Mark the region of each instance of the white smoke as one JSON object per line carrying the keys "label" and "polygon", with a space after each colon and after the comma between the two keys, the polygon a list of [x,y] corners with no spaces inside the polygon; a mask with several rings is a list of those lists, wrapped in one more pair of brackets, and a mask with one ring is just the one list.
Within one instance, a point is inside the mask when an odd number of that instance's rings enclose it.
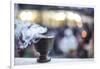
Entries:
{"label": "white smoke", "polygon": [[[47,28],[45,27],[43,27],[35,23],[31,24],[26,22],[21,22],[23,21],[16,20],[15,22],[16,26],[15,31],[15,37],[19,38],[19,35],[20,37],[22,33],[22,40],[26,41],[19,47],[24,48],[25,48],[29,45],[27,44],[30,44],[30,42],[32,39],[33,43],[37,43],[38,42],[40,38],[40,34],[41,36],[42,34],[47,32]],[[38,40],[35,39],[39,38]]]}
{"label": "white smoke", "polygon": [[66,29],[64,32],[65,36],[63,37],[59,43],[59,47],[61,51],[65,54],[66,54],[72,49],[77,49],[78,44],[76,39],[74,35],[73,34],[72,30],[70,29]]}

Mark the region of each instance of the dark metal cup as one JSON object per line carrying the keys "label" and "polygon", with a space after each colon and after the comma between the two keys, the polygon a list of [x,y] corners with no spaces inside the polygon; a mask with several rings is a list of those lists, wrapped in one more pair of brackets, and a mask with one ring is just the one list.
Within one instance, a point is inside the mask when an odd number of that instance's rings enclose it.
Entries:
{"label": "dark metal cup", "polygon": [[41,38],[37,44],[36,43],[37,47],[37,50],[40,54],[39,59],[38,57],[37,62],[44,63],[44,62],[48,62],[52,59],[49,57],[48,58],[48,53],[49,53],[53,46],[54,40],[54,36],[46,35],[45,35],[42,37]]}

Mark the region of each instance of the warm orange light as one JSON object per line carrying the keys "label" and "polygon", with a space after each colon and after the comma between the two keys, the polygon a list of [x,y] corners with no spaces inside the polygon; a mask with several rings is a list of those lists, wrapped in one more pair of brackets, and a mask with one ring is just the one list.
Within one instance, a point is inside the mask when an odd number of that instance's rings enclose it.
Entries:
{"label": "warm orange light", "polygon": [[82,31],[82,32],[81,36],[82,34],[82,38],[86,38],[87,36],[87,32],[86,31]]}

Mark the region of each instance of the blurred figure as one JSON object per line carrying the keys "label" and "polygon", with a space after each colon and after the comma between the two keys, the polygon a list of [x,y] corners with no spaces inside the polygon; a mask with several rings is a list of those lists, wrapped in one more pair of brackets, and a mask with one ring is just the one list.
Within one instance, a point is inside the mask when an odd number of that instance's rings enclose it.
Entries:
{"label": "blurred figure", "polygon": [[85,48],[85,47],[84,43],[80,43],[77,50],[77,54],[78,58],[88,58],[88,52]]}
{"label": "blurred figure", "polygon": [[67,57],[77,57],[77,50],[76,52],[78,44],[76,39],[74,35],[73,34],[72,30],[68,28],[69,29],[65,29],[64,33],[64,37],[60,40],[58,45],[60,50],[62,51],[64,56]]}
{"label": "blurred figure", "polygon": [[88,46],[88,42],[87,38],[88,34],[86,30],[83,30],[81,33],[82,42],[80,42],[77,50],[78,54],[77,54],[79,58],[88,58],[88,52],[86,48]]}
{"label": "blurred figure", "polygon": [[86,45],[85,48],[87,50],[88,54],[88,58],[93,58],[94,56],[94,39],[93,38],[94,36],[92,34],[92,37],[89,42],[90,43]]}

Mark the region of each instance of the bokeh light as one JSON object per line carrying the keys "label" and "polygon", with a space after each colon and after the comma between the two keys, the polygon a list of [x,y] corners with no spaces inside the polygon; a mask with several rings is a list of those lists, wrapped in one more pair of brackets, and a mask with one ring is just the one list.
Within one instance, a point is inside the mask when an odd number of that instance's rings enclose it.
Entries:
{"label": "bokeh light", "polygon": [[67,21],[67,25],[70,27],[76,27],[76,26],[80,28],[82,28],[83,25],[82,22],[81,16],[77,13],[71,11],[67,11],[66,16]]}
{"label": "bokeh light", "polygon": [[55,13],[55,15],[53,17],[54,19],[60,21],[60,20],[64,20],[65,19],[65,15],[64,12],[57,12],[59,13]]}
{"label": "bokeh light", "polygon": [[31,11],[22,11],[19,15],[20,19],[23,21],[31,21],[33,17],[33,15]]}

